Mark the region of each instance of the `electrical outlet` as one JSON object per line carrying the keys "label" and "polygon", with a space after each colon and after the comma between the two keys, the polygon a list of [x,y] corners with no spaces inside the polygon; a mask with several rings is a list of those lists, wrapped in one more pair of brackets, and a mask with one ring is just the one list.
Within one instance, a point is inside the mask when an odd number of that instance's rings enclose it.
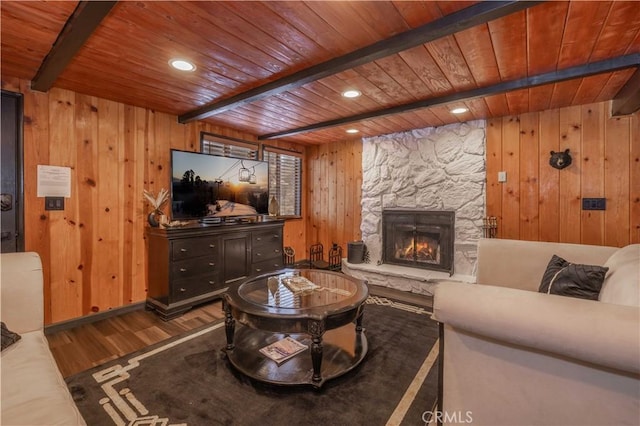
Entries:
{"label": "electrical outlet", "polygon": [[582,210],[606,210],[606,198],[583,198],[582,201]]}
{"label": "electrical outlet", "polygon": [[499,171],[498,174],[498,182],[505,183],[507,179],[507,175],[506,171]]}

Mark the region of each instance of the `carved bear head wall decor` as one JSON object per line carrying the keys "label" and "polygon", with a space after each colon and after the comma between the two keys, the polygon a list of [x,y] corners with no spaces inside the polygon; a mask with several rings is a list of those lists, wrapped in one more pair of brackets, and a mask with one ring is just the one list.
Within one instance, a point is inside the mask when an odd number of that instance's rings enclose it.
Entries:
{"label": "carved bear head wall decor", "polygon": [[550,151],[551,156],[549,162],[551,166],[557,169],[563,169],[569,166],[572,162],[572,158],[570,154],[570,150],[567,149],[563,152],[558,152]]}

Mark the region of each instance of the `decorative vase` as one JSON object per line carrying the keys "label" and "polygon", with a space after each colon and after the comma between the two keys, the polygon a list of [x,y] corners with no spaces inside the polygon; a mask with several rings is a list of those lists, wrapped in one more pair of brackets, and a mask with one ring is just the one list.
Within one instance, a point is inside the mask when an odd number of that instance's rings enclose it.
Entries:
{"label": "decorative vase", "polygon": [[279,212],[279,204],[275,196],[272,196],[269,203],[268,210],[269,216],[278,216]]}
{"label": "decorative vase", "polygon": [[163,214],[161,211],[155,210],[149,213],[147,218],[148,222],[151,227],[159,227],[160,223],[160,218]]}

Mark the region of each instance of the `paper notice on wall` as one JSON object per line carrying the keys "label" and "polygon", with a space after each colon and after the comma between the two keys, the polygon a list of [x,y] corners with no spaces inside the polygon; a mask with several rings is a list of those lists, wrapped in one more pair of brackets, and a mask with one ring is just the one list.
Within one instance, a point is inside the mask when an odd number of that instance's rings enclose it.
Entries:
{"label": "paper notice on wall", "polygon": [[37,165],[37,197],[61,197],[70,198],[71,194],[71,168],[67,167],[43,165]]}

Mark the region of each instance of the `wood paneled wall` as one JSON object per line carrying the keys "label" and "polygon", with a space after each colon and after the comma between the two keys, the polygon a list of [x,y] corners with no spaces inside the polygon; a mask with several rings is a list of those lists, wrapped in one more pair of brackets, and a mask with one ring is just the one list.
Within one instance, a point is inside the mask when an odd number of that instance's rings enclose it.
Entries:
{"label": "wood paneled wall", "polygon": [[[620,246],[640,242],[640,113],[630,116],[611,118],[609,101],[489,120],[487,127],[487,216],[498,216],[498,237],[525,240],[554,241],[613,246]],[[572,165],[562,170],[553,169],[549,164],[550,151],[562,151],[569,148],[573,159]],[[606,197],[606,211],[582,211],[583,197]],[[507,183],[498,183],[498,171],[507,171]]]}
{"label": "wood paneled wall", "polygon": [[[175,116],[58,89],[45,93],[30,91],[28,81],[6,80],[1,83],[4,90],[24,93],[24,158],[25,250],[38,252],[43,260],[45,288],[45,323],[53,323],[142,301],[146,299],[146,249],[144,235],[149,207],[142,197],[143,189],[149,189],[156,193],[161,187],[168,188],[170,181],[170,148],[199,151],[201,130],[253,141],[254,136],[202,123],[179,124]],[[64,166],[72,168],[72,184],[71,197],[66,199],[64,211],[44,211],[44,199],[37,197],[36,169],[38,164]],[[285,243],[304,251],[305,225],[302,219],[285,223]],[[305,147],[280,142],[278,146],[304,152]]]}
{"label": "wood paneled wall", "polygon": [[[254,141],[254,136],[202,123],[179,124],[175,116],[58,89],[45,93],[30,91],[28,81],[4,80],[2,89],[24,93],[24,156],[25,248],[40,253],[44,266],[46,323],[53,323],[142,301],[146,298],[146,251],[144,233],[148,209],[141,192],[146,188],[156,192],[170,183],[170,148],[198,151],[201,130]],[[505,238],[576,242],[617,246],[640,241],[640,115],[609,119],[607,102],[491,120],[487,127],[487,214],[499,217],[499,236]],[[285,244],[294,247],[298,260],[308,257],[308,246],[319,241],[328,249],[334,241],[342,246],[346,257],[347,242],[360,239],[362,167],[362,142],[357,140],[307,147],[285,143],[277,146],[302,151],[305,156],[303,179],[303,219],[286,221]],[[44,199],[36,197],[36,168],[38,164],[67,166],[72,168],[72,197],[65,200],[65,211],[44,211]],[[549,150],[559,151],[570,147],[574,163],[569,168],[559,171],[548,166]],[[603,212],[581,210],[581,197],[607,197],[607,210]],[[497,183],[497,173],[500,169],[507,171],[507,183]]]}
{"label": "wood paneled wall", "polygon": [[307,212],[306,223],[307,240],[305,257],[308,257],[308,249],[311,244],[321,242],[325,248],[325,260],[328,256],[328,251],[333,242],[339,244],[343,250],[343,257],[347,256],[347,242],[361,239],[360,225],[361,221],[362,154],[362,141],[358,140],[348,141],[307,147],[306,166],[308,178],[308,189],[306,193]]}

